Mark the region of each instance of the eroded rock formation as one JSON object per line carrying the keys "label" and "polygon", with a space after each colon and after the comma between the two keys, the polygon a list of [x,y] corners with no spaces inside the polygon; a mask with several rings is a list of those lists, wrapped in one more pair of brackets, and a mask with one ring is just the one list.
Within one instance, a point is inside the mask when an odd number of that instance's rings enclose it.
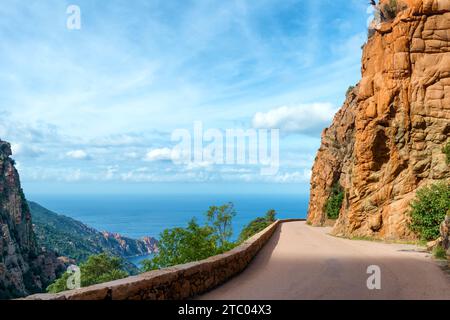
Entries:
{"label": "eroded rock formation", "polygon": [[55,254],[48,252],[43,252],[37,245],[33,231],[30,212],[21,188],[18,174],[14,166],[14,161],[10,158],[11,149],[9,144],[0,140],[0,299],[4,299],[22,296],[32,293],[41,291],[52,281],[56,278],[58,271],[63,268],[63,264],[59,262]]}
{"label": "eroded rock formation", "polygon": [[[335,117],[331,127],[323,132],[322,143],[314,164],[311,182],[311,193],[308,220],[315,225],[322,225],[326,218],[324,206],[334,182],[338,182],[345,190],[344,202],[333,232],[338,235],[351,236],[369,236],[377,238],[414,238],[407,225],[409,204],[419,187],[440,180],[450,178],[450,170],[441,149],[450,137],[450,0],[402,0],[395,1],[381,0],[379,6],[382,10],[383,21],[377,26],[364,48],[362,62],[362,79],[357,87],[349,92],[344,106]],[[390,19],[385,18],[392,14],[391,9],[397,14]]]}

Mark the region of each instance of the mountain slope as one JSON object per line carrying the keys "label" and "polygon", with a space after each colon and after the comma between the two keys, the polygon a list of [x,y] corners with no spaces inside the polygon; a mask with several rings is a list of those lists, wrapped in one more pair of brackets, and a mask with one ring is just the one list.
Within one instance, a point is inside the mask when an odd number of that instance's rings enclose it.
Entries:
{"label": "mountain slope", "polygon": [[55,213],[45,208],[34,202],[28,202],[33,218],[34,229],[39,245],[53,250],[59,254],[74,259],[78,262],[85,260],[89,255],[105,252],[109,252],[114,255],[126,257],[151,254],[157,250],[157,240],[153,238],[149,237],[138,240],[125,237],[118,234],[97,231],[97,230],[69,217]]}

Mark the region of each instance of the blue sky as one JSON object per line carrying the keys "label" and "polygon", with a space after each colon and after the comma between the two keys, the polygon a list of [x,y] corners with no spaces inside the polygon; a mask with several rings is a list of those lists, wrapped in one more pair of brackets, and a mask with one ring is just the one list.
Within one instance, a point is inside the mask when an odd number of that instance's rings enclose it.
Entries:
{"label": "blue sky", "polygon": [[[367,0],[257,0],[197,1],[115,0],[80,0],[76,1],[46,0],[11,1],[0,5],[0,138],[11,142],[25,191],[29,193],[138,192],[308,192],[309,174],[320,140],[321,130],[331,122],[333,114],[343,102],[346,89],[360,79],[361,46],[366,40]],[[276,176],[262,177],[257,168],[241,166],[179,166],[156,155],[173,146],[170,134],[177,128],[192,129],[194,121],[201,121],[206,128],[250,128],[264,126],[255,120],[258,114],[281,130],[279,172]],[[68,30],[66,9],[72,3],[81,8],[82,30]]]}

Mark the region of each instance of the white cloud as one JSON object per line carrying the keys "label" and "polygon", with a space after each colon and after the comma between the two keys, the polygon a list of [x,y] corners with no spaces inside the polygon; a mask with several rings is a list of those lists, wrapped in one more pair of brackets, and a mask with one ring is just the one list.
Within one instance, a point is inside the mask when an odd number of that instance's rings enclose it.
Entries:
{"label": "white cloud", "polygon": [[[106,12],[100,3],[92,4],[91,10],[101,12],[100,19],[90,22],[91,32],[85,34],[82,42],[72,41],[64,28],[54,28],[55,18],[61,17],[61,8],[42,1],[33,5],[33,16],[28,15],[27,5],[12,1],[1,5],[2,16],[0,34],[5,41],[0,56],[2,63],[0,78],[5,85],[0,88],[0,115],[3,120],[0,124],[0,138],[18,144],[14,149],[22,165],[21,175],[27,179],[60,180],[72,166],[73,159],[87,159],[82,164],[81,180],[117,179],[139,165],[143,159],[149,161],[149,172],[133,172],[137,180],[204,180],[228,174],[230,179],[255,180],[260,179],[254,168],[249,172],[220,171],[221,166],[210,166],[206,163],[187,166],[172,166],[169,145],[170,132],[176,128],[188,128],[199,118],[210,127],[223,128],[234,127],[237,122],[248,123],[255,114],[254,125],[259,126],[279,126],[287,132],[309,133],[308,137],[291,136],[283,141],[283,147],[291,145],[296,154],[315,153],[320,141],[319,131],[330,123],[332,114],[321,122],[322,109],[315,115],[307,105],[302,116],[300,107],[295,107],[299,101],[329,101],[339,105],[348,86],[360,78],[360,47],[366,36],[366,27],[361,15],[365,14],[366,4],[358,0],[343,2],[333,14],[337,24],[327,23],[330,15],[319,1],[286,1],[281,7],[278,1],[226,1],[216,4],[206,1],[199,1],[187,6],[161,6],[148,3],[140,0],[126,6],[132,19],[121,19],[121,3],[110,3]],[[303,167],[311,167],[312,160],[292,158],[292,164],[285,159],[289,156],[281,149],[280,159],[293,170],[301,171]],[[294,107],[276,112],[272,108],[284,105]],[[24,146],[32,146],[39,149],[26,151]],[[136,42],[135,37],[149,40]],[[62,55],[59,47],[67,49]],[[178,23],[170,23],[174,16]],[[24,48],[34,53],[31,57]],[[121,169],[113,169],[118,163]],[[81,176],[76,171],[73,177]],[[153,147],[163,148],[149,151]]]}
{"label": "white cloud", "polygon": [[145,156],[145,160],[148,161],[167,161],[172,159],[172,149],[168,148],[160,148],[156,149],[153,149],[147,152]]}
{"label": "white cloud", "polygon": [[85,160],[89,158],[88,154],[83,150],[73,150],[66,153],[67,158],[68,157],[79,160]]}
{"label": "white cloud", "polygon": [[179,151],[179,150],[167,148],[156,148],[158,149],[153,149],[147,152],[144,159],[146,161],[176,161],[181,159],[181,155]]}
{"label": "white cloud", "polygon": [[287,133],[296,133],[315,134],[319,131],[328,126],[333,118],[338,109],[330,103],[314,103],[312,104],[306,104],[293,107],[289,107],[285,106],[274,109],[264,113],[260,112],[256,113],[253,118],[253,126],[256,128],[279,129]]}

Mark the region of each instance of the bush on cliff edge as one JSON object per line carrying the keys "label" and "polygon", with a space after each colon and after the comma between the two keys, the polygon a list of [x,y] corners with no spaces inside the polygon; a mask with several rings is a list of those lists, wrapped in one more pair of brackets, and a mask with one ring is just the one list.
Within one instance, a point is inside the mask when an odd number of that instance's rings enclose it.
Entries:
{"label": "bush on cliff edge", "polygon": [[333,185],[333,186],[329,197],[325,204],[325,211],[329,219],[337,219],[339,216],[340,209],[341,209],[344,197],[344,191],[341,186],[337,183]]}
{"label": "bush on cliff edge", "polygon": [[276,211],[272,209],[266,213],[265,217],[260,217],[253,220],[241,231],[239,238],[239,242],[242,242],[246,240],[263,230],[275,221]]}
{"label": "bush on cliff edge", "polygon": [[422,240],[430,241],[438,238],[440,234],[439,226],[444,219],[447,212],[450,208],[450,183],[443,182],[424,187],[417,191],[416,197],[410,204],[411,208],[410,213],[411,218],[410,229],[421,237]]}

